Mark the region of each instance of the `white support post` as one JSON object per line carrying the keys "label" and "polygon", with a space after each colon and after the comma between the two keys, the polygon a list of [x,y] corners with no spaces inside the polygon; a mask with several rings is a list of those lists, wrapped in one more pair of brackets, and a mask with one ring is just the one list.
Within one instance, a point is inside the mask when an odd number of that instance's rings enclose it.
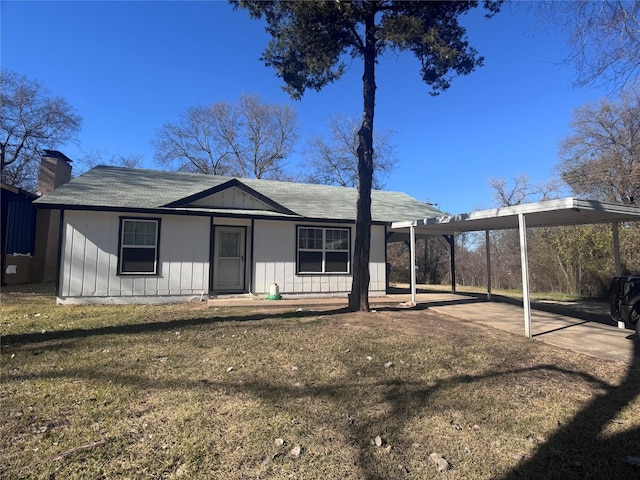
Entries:
{"label": "white support post", "polygon": [[521,213],[518,214],[521,257],[522,281],[523,296],[524,318],[525,334],[528,338],[532,338],[531,319],[530,289],[529,284],[528,257],[526,224],[525,215]]}
{"label": "white support post", "polygon": [[491,281],[492,275],[491,263],[490,246],[490,234],[489,230],[485,231],[486,255],[487,277],[487,300],[491,300],[492,296],[492,285]]}
{"label": "white support post", "polygon": [[416,305],[416,258],[415,251],[416,245],[415,230],[415,226],[411,224],[410,229],[410,267],[411,289],[411,301],[413,305]]}
{"label": "white support post", "polygon": [[613,243],[613,249],[615,264],[615,268],[616,276],[622,276],[622,270],[620,254],[619,231],[619,224],[616,222],[612,223]]}
{"label": "white support post", "polygon": [[[622,276],[622,268],[620,255],[619,232],[619,224],[616,222],[612,223],[613,243],[613,249],[615,265],[615,272],[616,276]],[[622,329],[626,329],[625,321],[618,321],[617,324],[618,328]]]}

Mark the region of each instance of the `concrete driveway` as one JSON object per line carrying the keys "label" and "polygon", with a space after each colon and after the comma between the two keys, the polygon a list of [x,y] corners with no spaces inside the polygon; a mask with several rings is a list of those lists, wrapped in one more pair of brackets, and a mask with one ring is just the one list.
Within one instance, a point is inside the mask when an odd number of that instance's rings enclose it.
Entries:
{"label": "concrete driveway", "polygon": [[[621,329],[614,325],[606,310],[606,303],[601,310],[606,313],[574,311],[566,307],[567,313],[560,313],[565,305],[560,304],[532,305],[532,340],[546,343],[601,358],[630,364],[640,359],[640,344],[633,330]],[[437,300],[427,298],[431,294],[422,294],[423,298],[418,299],[419,304],[425,302],[431,310],[469,322],[481,324],[520,335],[524,335],[524,312],[521,306],[503,302],[489,301],[478,297],[453,294],[442,296]]]}

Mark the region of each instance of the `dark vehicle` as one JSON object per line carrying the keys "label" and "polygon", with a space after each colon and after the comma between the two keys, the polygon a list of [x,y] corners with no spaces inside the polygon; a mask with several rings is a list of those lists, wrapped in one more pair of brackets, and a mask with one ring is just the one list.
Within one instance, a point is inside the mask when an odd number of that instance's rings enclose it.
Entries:
{"label": "dark vehicle", "polygon": [[624,277],[614,277],[611,283],[610,298],[610,309],[612,318],[617,321],[623,321],[629,326],[636,329],[636,333],[640,339],[640,275],[631,275]]}

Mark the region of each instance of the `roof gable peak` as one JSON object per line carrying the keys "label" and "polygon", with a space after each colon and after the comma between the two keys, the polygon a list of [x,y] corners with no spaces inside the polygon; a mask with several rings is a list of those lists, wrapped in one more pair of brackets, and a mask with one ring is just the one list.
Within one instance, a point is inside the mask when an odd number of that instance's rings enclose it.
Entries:
{"label": "roof gable peak", "polygon": [[251,210],[262,210],[273,211],[290,215],[295,215],[295,213],[278,203],[248,186],[236,178],[231,179],[231,180],[165,205],[164,206],[170,208],[188,207],[205,208],[217,208]]}

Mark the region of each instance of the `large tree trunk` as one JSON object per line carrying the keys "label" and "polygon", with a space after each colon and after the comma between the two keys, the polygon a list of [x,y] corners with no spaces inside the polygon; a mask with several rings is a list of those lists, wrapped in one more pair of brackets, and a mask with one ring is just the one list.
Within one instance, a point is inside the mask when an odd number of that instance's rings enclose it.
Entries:
{"label": "large tree trunk", "polygon": [[371,219],[371,194],[373,174],[373,125],[375,101],[375,62],[376,58],[375,37],[375,12],[371,8],[365,20],[365,41],[363,87],[364,108],[362,125],[358,134],[359,141],[358,150],[358,188],[356,232],[353,262],[353,281],[349,304],[350,309],[354,311],[369,311],[368,293],[370,278],[369,264],[370,254]]}

